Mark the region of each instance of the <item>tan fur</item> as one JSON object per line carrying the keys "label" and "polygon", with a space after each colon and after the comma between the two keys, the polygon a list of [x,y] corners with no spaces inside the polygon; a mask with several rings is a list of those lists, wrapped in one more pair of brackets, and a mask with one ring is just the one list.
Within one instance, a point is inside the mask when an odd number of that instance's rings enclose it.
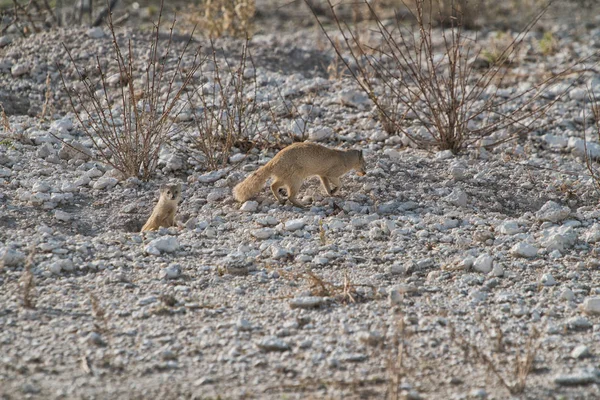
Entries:
{"label": "tan fur", "polygon": [[170,227],[175,225],[175,219],[178,203],[181,198],[181,185],[179,182],[178,184],[166,185],[161,186],[160,191],[160,198],[151,215],[141,230],[142,232],[149,231],[158,230],[159,227]]}
{"label": "tan fur", "polygon": [[331,196],[338,192],[341,187],[340,177],[349,171],[355,169],[360,176],[365,174],[365,163],[361,150],[342,150],[332,149],[310,142],[294,143],[280,151],[275,157],[236,186],[233,190],[233,197],[240,202],[244,202],[255,196],[262,188],[268,178],[273,177],[271,188],[272,193],[282,205],[286,201],[277,193],[280,188],[286,188],[289,201],[300,208],[306,206],[297,200],[297,194],[304,180],[311,176],[319,176],[323,187],[327,194]]}

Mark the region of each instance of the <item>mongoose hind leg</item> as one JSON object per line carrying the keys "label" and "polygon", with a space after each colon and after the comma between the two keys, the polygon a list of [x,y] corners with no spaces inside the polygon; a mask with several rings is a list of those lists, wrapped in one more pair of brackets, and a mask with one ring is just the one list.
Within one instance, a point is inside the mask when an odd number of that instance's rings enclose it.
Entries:
{"label": "mongoose hind leg", "polygon": [[324,176],[319,176],[320,179],[323,187],[328,195],[330,196],[334,193],[333,192],[330,186],[330,182],[328,178]]}
{"label": "mongoose hind leg", "polygon": [[283,181],[275,180],[271,185],[270,187],[272,192],[274,196],[280,204],[285,204],[285,199],[281,197],[279,193],[279,189],[284,186],[284,185]]}

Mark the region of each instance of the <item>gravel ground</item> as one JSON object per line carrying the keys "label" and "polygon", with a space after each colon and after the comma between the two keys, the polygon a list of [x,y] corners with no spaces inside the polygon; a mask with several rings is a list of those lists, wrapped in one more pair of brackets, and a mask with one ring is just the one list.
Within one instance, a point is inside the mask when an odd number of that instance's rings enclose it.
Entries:
{"label": "gravel ground", "polygon": [[[332,80],[327,69],[334,58],[314,27],[281,34],[256,34],[251,43],[260,95],[277,92],[294,104],[310,139],[335,147],[363,149],[368,165],[367,176],[346,175],[339,197],[324,197],[315,178],[305,183],[300,198],[311,205],[306,209],[278,205],[267,189],[241,207],[231,198],[231,187],[277,153],[275,148],[253,148],[245,158],[237,148],[231,164],[242,160],[241,167],[208,172],[192,159],[167,148],[161,155],[160,170],[150,182],[122,178],[106,165],[73,152],[56,138],[91,146],[91,142],[79,128],[59,79],[57,61],[69,79],[76,77],[61,43],[66,42],[77,62],[86,63],[97,53],[113,75],[116,71],[110,62],[111,39],[103,30],[63,29],[16,40],[0,49],[0,89],[10,128],[0,128],[0,361],[0,399],[40,398],[159,399],[189,398],[314,399],[394,398],[425,399],[509,398],[519,383],[518,366],[532,363],[524,391],[514,398],[591,399],[600,397],[600,260],[600,197],[583,161],[583,127],[592,114],[585,88],[600,91],[594,56],[584,66],[589,72],[568,76],[554,92],[567,91],[531,133],[489,150],[475,146],[456,156],[449,152],[428,152],[408,146],[405,138],[385,134],[369,101],[346,76]],[[568,66],[573,59],[594,55],[600,46],[600,22],[590,22],[574,36],[569,24],[557,24],[552,31],[559,45],[555,55],[526,57],[518,66],[520,76],[533,80],[545,70]],[[177,227],[144,234],[137,232],[154,207],[160,184],[177,180],[184,184]],[[148,43],[144,35],[129,28],[118,36],[133,39],[134,48],[142,54]],[[38,117],[44,103],[47,73],[51,75],[51,112],[44,118]],[[279,124],[294,131],[299,117],[280,116]],[[216,43],[232,55],[239,46],[225,39]],[[190,144],[180,131],[173,137],[183,148]],[[600,145],[592,141],[587,148],[600,159]],[[529,52],[535,56],[536,34],[531,34]]]}

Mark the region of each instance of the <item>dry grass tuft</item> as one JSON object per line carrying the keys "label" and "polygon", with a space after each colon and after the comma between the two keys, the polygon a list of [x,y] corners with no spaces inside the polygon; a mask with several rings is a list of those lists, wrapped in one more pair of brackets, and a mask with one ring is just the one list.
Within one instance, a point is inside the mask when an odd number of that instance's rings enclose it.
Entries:
{"label": "dry grass tuft", "polygon": [[[468,362],[475,365],[479,363],[485,366],[490,373],[495,377],[502,386],[508,390],[511,395],[515,395],[522,394],[525,390],[528,377],[533,368],[536,356],[541,344],[539,340],[541,336],[540,332],[536,328],[532,328],[524,350],[520,349],[516,350],[513,360],[512,376],[508,376],[500,367],[500,362],[494,358],[493,354],[476,345],[474,340],[464,335],[458,334],[453,325],[450,328],[450,337],[452,342],[458,345],[464,353],[464,359]],[[491,345],[492,350],[498,353],[502,353],[502,359],[506,360],[508,355],[503,343],[499,347],[497,341],[504,339],[502,334],[496,337],[496,344]],[[498,326],[497,330],[502,331]]]}
{"label": "dry grass tuft", "polygon": [[197,4],[189,6],[186,20],[193,25],[198,25],[201,31],[205,32],[209,37],[214,38],[226,35],[237,37],[245,38],[249,37],[252,29],[253,21],[256,10],[255,0],[202,0]]}
{"label": "dry grass tuft", "polygon": [[92,314],[94,321],[94,328],[96,332],[101,333],[105,333],[109,332],[108,318],[105,310],[98,299],[95,294],[88,290],[88,293],[92,309]]}
{"label": "dry grass tuft", "polygon": [[308,284],[309,290],[312,296],[327,297],[332,299],[341,304],[358,303],[367,300],[366,295],[357,289],[361,287],[366,287],[374,290],[373,285],[356,284],[351,281],[345,272],[342,284],[337,284],[324,279],[320,276],[312,271],[308,270],[300,273],[295,273],[284,271],[279,269],[278,272],[282,277],[295,281],[302,281]]}

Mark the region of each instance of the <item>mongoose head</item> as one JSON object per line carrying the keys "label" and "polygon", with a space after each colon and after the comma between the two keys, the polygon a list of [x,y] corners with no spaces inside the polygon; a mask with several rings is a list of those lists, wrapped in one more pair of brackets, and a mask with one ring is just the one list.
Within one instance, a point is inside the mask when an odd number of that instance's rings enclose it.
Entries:
{"label": "mongoose head", "polygon": [[353,152],[357,153],[357,157],[358,159],[357,163],[354,168],[359,176],[363,176],[366,175],[366,163],[363,154],[362,150],[353,150]]}
{"label": "mongoose head", "polygon": [[181,197],[181,192],[182,190],[181,183],[176,183],[178,184],[170,184],[162,185],[160,188],[160,194],[161,198],[163,197],[167,200],[175,201],[179,201]]}

